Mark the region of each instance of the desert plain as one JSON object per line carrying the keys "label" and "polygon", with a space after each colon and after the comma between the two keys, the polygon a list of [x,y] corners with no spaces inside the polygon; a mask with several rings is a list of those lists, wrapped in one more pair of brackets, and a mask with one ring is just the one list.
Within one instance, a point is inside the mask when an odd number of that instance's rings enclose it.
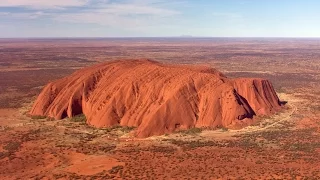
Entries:
{"label": "desert plain", "polygon": [[[320,174],[320,69],[320,39],[262,38],[108,38],[96,39],[85,38],[81,39],[0,39],[0,179],[320,179]],[[271,81],[280,99],[286,103],[279,112],[269,116],[254,117],[254,124],[239,130],[223,128],[208,129],[194,128],[165,135],[139,138],[133,136],[136,127],[121,127],[95,128],[87,125],[85,117],[81,116],[59,120],[38,116],[30,116],[29,112],[36,98],[47,83],[71,74],[79,69],[104,62],[121,59],[153,59],[162,63],[192,65],[205,65],[217,69],[229,78],[247,77],[262,78]]]}

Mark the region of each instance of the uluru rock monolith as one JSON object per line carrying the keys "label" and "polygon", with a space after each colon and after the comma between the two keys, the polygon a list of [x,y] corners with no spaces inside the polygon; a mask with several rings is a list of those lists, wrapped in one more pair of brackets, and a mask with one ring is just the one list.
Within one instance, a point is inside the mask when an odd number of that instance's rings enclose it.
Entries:
{"label": "uluru rock monolith", "polygon": [[230,79],[218,71],[210,67],[191,65],[170,65],[148,60],[118,60],[79,70],[69,76],[50,83],[45,86],[32,107],[30,114],[50,117],[61,119],[81,114],[86,116],[88,124],[97,127],[108,127],[118,125],[124,126],[137,127],[135,133],[136,137],[145,137],[170,133],[177,130],[183,130],[195,127],[242,127],[251,123],[254,115],[269,115],[279,110],[281,105],[278,97],[269,80],[248,78]]}

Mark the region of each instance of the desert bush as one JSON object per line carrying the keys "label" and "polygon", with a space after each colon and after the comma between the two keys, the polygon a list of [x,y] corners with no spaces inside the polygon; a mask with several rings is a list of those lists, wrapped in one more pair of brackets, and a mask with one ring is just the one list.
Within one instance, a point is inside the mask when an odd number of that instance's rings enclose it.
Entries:
{"label": "desert bush", "polygon": [[200,140],[194,141],[184,141],[180,140],[170,139],[169,141],[173,144],[181,147],[185,149],[193,149],[201,147],[219,147],[222,146],[218,143],[213,141],[198,141]]}
{"label": "desert bush", "polygon": [[46,119],[46,116],[36,115],[32,116],[31,115],[31,119]]}
{"label": "desert bush", "polygon": [[320,143],[303,143],[297,142],[295,143],[286,145],[285,147],[284,145],[284,148],[289,150],[292,151],[296,151],[309,152],[313,152],[317,149],[320,148]]}
{"label": "desert bush", "polygon": [[47,117],[46,120],[50,121],[54,121],[55,119],[52,117]]}
{"label": "desert bush", "polygon": [[116,174],[120,171],[122,171],[124,167],[120,165],[116,166],[112,167],[113,168],[108,171],[110,174]]}
{"label": "desert bush", "polygon": [[176,149],[172,147],[166,146],[153,146],[147,150],[150,150],[148,151],[155,152],[168,153],[172,153],[176,151]]}
{"label": "desert bush", "polygon": [[86,122],[86,120],[87,120],[85,115],[84,114],[80,114],[75,116],[74,116],[71,118],[70,119],[71,121],[76,122]]}
{"label": "desert bush", "polygon": [[257,159],[256,164],[262,164],[264,163],[260,160],[258,160]]}
{"label": "desert bush", "polygon": [[135,129],[135,127],[123,126],[119,129],[123,132],[126,133],[127,133]]}
{"label": "desert bush", "polygon": [[189,135],[193,135],[198,134],[202,132],[202,130],[203,129],[199,128],[193,127],[195,128],[191,128],[187,130],[182,130],[177,132],[179,133],[188,134]]}
{"label": "desert bush", "polygon": [[10,156],[10,153],[6,152],[0,152],[0,161],[2,159]]}
{"label": "desert bush", "polygon": [[9,152],[15,152],[21,147],[21,143],[19,142],[11,141],[9,142],[8,142],[6,146],[3,147],[3,149],[7,150]]}
{"label": "desert bush", "polygon": [[136,127],[123,126],[119,125],[117,125],[104,129],[105,130],[108,132],[115,131],[113,130],[118,130],[122,132],[127,133],[135,129]]}
{"label": "desert bush", "polygon": [[1,128],[5,131],[9,131],[14,129],[15,128],[9,126],[5,126]]}

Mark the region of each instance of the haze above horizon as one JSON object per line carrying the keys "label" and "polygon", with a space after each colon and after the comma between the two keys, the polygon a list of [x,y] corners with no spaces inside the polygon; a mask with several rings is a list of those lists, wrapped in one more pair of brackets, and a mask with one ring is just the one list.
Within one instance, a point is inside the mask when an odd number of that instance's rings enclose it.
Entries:
{"label": "haze above horizon", "polygon": [[191,36],[200,37],[320,37],[320,12],[317,7],[320,7],[320,1],[316,0],[270,0],[266,1],[250,0],[199,0],[195,1],[191,0],[178,0],[174,1],[168,0],[54,0],[0,0],[0,38],[23,37],[181,37],[187,37]]}

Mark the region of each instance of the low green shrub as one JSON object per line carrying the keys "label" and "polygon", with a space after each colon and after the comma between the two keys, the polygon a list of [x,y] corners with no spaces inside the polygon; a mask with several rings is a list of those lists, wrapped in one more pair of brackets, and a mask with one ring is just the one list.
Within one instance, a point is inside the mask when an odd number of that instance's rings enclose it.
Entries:
{"label": "low green shrub", "polygon": [[74,116],[70,118],[71,121],[76,122],[86,122],[86,120],[87,120],[85,115],[84,114],[81,114]]}
{"label": "low green shrub", "polygon": [[46,119],[46,116],[36,115],[32,116],[31,115],[31,119]]}

